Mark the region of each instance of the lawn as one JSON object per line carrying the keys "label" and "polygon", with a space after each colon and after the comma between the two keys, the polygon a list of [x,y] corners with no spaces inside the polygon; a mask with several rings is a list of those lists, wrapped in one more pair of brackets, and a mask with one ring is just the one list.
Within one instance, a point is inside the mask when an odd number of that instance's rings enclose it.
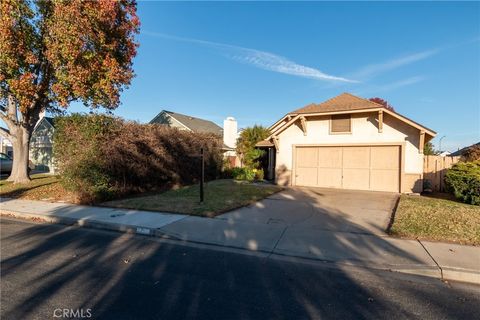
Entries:
{"label": "lawn", "polygon": [[55,201],[74,202],[74,196],[63,188],[60,183],[58,176],[47,174],[32,174],[31,177],[32,180],[28,183],[22,184],[14,184],[5,180],[0,180],[0,197],[11,198],[34,200]]}
{"label": "lawn", "polygon": [[123,208],[170,212],[180,213],[211,217],[230,210],[250,204],[266,197],[281,190],[282,188],[274,185],[243,182],[231,180],[215,180],[205,184],[205,202],[199,203],[199,186],[197,185],[182,187],[181,188],[147,196],[141,196],[106,202],[102,205]]}
{"label": "lawn", "polygon": [[402,195],[396,212],[394,222],[390,231],[392,235],[402,237],[414,238],[426,240],[443,241],[463,244],[480,245],[480,207],[461,203],[450,199],[421,196],[416,196]]}

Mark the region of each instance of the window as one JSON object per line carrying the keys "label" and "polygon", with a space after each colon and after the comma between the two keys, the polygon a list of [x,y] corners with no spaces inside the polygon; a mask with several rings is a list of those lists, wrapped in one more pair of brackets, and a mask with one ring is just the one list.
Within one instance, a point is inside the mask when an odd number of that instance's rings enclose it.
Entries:
{"label": "window", "polygon": [[350,133],[351,131],[351,116],[349,115],[345,115],[341,114],[343,115],[332,115],[331,118],[330,132],[333,133]]}

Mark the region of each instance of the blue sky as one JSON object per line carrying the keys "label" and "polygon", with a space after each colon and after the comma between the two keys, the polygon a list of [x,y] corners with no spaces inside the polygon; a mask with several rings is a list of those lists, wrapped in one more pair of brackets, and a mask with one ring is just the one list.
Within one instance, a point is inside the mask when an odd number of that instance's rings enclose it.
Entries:
{"label": "blue sky", "polygon": [[[350,2],[325,3],[321,2],[263,2],[259,3],[245,2],[139,2],[138,11],[141,21],[140,47],[134,65],[137,76],[122,96],[122,105],[114,112],[119,116],[148,123],[162,108],[208,119],[221,124],[225,117],[234,116],[242,127],[258,124],[269,126],[286,113],[312,102],[321,102],[343,92],[350,92],[367,98],[377,96],[387,99],[397,111],[439,132],[435,142],[443,135],[443,149],[452,150],[480,141],[480,4],[476,2],[461,3],[429,2],[416,3]],[[76,105],[71,109],[77,111],[85,110]]]}

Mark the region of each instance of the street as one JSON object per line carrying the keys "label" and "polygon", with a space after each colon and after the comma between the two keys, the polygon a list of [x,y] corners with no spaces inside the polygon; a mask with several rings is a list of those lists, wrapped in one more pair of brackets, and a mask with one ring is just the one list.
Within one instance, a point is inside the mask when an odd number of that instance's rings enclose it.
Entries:
{"label": "street", "polygon": [[370,269],[348,268],[333,268],[326,263],[314,263],[271,259],[253,254],[246,254],[219,248],[214,250],[200,246],[175,244],[148,237],[58,225],[41,224],[1,218],[1,319],[36,319],[69,318],[113,319],[356,319],[472,319],[480,314],[480,287],[461,283],[444,283],[439,280]]}

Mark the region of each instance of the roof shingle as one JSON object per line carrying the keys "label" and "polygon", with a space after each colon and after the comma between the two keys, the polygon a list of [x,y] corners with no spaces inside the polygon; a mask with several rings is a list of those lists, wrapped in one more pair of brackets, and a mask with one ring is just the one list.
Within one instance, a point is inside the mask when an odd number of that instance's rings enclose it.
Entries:
{"label": "roof shingle", "polygon": [[343,93],[337,96],[319,104],[310,104],[304,107],[291,112],[291,114],[323,113],[330,112],[359,110],[366,109],[379,108],[383,107],[383,106],[374,102],[352,95],[348,93]]}

